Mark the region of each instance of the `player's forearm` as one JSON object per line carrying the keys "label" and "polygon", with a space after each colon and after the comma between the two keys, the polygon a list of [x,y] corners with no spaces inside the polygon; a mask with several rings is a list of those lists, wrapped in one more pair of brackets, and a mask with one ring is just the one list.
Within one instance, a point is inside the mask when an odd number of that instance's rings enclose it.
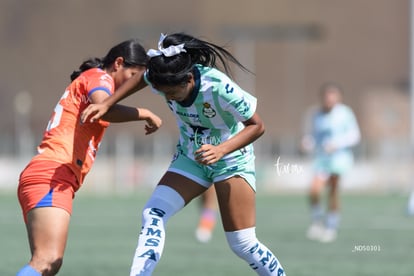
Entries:
{"label": "player's forearm", "polygon": [[136,108],[137,107],[132,107],[116,104],[110,108],[106,114],[102,116],[102,119],[106,121],[114,123],[123,122],[134,121],[141,120],[140,117],[140,109]]}
{"label": "player's forearm", "polygon": [[144,108],[140,108],[121,105],[119,104],[115,104],[117,105],[112,106],[108,111],[102,118],[103,120],[114,123],[122,122],[147,120],[156,117],[150,110]]}
{"label": "player's forearm", "polygon": [[146,85],[142,74],[136,74],[132,77],[117,89],[113,95],[105,99],[102,103],[105,104],[110,107],[137,91],[145,87]]}
{"label": "player's forearm", "polygon": [[256,140],[261,136],[262,136],[265,130],[264,125],[262,124],[251,124],[246,126],[243,130],[230,139],[220,144],[219,146],[224,154],[225,155],[240,149],[252,143]]}

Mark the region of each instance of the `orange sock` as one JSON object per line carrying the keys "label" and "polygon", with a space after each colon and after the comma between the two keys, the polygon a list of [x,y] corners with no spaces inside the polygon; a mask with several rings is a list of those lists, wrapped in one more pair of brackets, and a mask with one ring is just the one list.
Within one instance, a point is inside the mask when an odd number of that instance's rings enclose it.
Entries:
{"label": "orange sock", "polygon": [[211,231],[214,229],[216,222],[216,211],[214,210],[205,208],[202,212],[198,227],[199,228],[205,229]]}

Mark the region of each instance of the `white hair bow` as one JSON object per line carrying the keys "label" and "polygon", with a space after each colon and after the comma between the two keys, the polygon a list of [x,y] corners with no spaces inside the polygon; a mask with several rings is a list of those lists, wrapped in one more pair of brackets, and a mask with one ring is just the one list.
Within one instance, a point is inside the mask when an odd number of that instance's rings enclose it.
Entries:
{"label": "white hair bow", "polygon": [[147,55],[150,57],[154,57],[162,55],[169,57],[179,54],[182,52],[187,52],[184,48],[184,43],[177,45],[171,45],[167,48],[163,48],[162,44],[167,35],[164,35],[162,32],[158,43],[158,50],[152,49],[151,49],[147,51]]}

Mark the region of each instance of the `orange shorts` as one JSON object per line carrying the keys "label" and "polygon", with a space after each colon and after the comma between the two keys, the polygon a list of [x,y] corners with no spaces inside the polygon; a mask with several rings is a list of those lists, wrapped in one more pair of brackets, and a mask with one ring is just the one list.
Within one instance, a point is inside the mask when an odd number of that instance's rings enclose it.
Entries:
{"label": "orange shorts", "polygon": [[42,160],[35,160],[30,162],[20,175],[18,190],[18,197],[22,210],[25,222],[27,218],[27,214],[31,209],[39,207],[56,207],[64,209],[71,214],[72,210],[72,203],[75,192],[79,186],[75,175],[70,168],[60,163],[54,161]]}

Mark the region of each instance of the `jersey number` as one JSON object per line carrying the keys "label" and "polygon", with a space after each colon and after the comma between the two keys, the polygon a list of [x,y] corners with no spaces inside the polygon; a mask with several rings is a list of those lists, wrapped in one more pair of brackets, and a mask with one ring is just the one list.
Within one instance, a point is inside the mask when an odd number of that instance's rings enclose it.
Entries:
{"label": "jersey number", "polygon": [[46,131],[50,131],[52,129],[56,127],[60,124],[60,121],[62,116],[63,110],[63,106],[60,104],[62,100],[66,99],[69,94],[69,90],[66,90],[64,94],[62,96],[58,103],[55,107],[54,111],[51,118],[48,123],[46,130]]}

